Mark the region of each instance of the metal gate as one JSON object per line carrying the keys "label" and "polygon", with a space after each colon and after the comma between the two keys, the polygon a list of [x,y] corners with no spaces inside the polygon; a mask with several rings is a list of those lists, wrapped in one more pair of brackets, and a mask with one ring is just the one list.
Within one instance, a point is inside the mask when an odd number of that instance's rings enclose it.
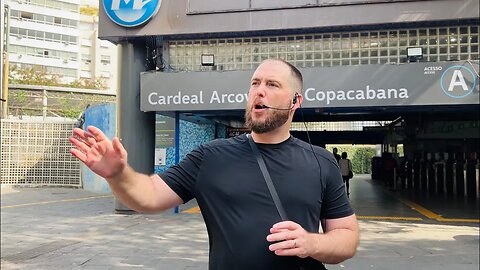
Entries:
{"label": "metal gate", "polygon": [[0,149],[1,150],[0,161],[1,169],[0,174],[1,184],[14,185],[43,186],[66,186],[81,187],[80,164],[69,152],[71,145],[67,138],[72,135],[72,131],[74,127],[75,121],[55,118],[33,118],[28,120],[14,119],[2,119],[0,123],[1,144]]}

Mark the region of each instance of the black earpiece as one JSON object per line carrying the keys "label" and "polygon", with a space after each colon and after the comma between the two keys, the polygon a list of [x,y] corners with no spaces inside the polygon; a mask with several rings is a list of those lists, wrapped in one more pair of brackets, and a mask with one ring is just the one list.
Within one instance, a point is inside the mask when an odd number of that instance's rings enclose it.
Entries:
{"label": "black earpiece", "polygon": [[296,104],[298,95],[298,93],[295,93],[294,98],[293,97],[292,103],[293,105]]}

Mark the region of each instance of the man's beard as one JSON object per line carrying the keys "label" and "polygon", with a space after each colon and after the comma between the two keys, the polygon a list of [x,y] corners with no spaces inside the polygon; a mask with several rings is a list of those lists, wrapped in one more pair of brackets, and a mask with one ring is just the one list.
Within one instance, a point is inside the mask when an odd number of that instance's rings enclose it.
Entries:
{"label": "man's beard", "polygon": [[268,114],[265,121],[254,121],[252,118],[251,108],[246,110],[245,115],[245,126],[249,129],[256,133],[260,134],[265,133],[272,131],[281,126],[287,122],[289,118],[290,110],[282,110],[266,109],[268,110],[272,110],[272,112],[267,112]]}

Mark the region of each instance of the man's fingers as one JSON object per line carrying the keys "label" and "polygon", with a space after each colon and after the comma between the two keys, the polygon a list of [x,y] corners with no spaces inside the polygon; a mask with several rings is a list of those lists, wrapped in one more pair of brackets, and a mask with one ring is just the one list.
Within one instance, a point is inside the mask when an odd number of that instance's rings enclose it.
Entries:
{"label": "man's fingers", "polygon": [[85,142],[78,139],[72,136],[72,137],[69,138],[69,141],[80,151],[84,153],[87,153],[90,149],[90,148]]}
{"label": "man's fingers", "polygon": [[293,239],[296,238],[296,233],[293,231],[287,230],[283,230],[278,232],[273,232],[267,236],[266,240],[269,242],[276,242]]}
{"label": "man's fingers", "polygon": [[272,229],[279,230],[293,230],[297,229],[302,228],[301,225],[298,224],[292,221],[283,221],[278,223],[277,223],[272,226]]}
{"label": "man's fingers", "polygon": [[94,126],[88,126],[87,129],[95,138],[97,142],[99,142],[107,139],[107,138],[103,132],[98,128]]}
{"label": "man's fingers", "polygon": [[71,148],[70,151],[71,154],[84,163],[86,162],[87,158],[86,154],[77,149],[73,148]]}
{"label": "man's fingers", "polygon": [[84,140],[85,140],[90,137],[93,137],[93,135],[86,131],[82,129],[78,128],[74,128],[73,133],[80,138]]}
{"label": "man's fingers", "polygon": [[295,256],[298,254],[299,250],[295,242],[295,240],[287,240],[273,244],[270,245],[269,248],[270,251],[274,251],[276,255],[281,256]]}
{"label": "man's fingers", "polygon": [[125,149],[118,138],[119,137],[114,137],[112,141],[113,147],[114,150],[123,158],[125,158],[127,154],[127,153]]}
{"label": "man's fingers", "polygon": [[104,143],[95,143],[95,144],[91,146],[93,147],[92,148],[97,151],[96,152],[103,155],[105,152],[106,154],[107,149],[107,145]]}

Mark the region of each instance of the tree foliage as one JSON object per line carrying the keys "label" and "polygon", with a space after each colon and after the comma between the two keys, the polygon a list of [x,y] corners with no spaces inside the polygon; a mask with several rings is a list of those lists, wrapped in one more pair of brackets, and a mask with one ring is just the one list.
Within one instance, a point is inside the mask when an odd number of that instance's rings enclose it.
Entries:
{"label": "tree foliage", "polygon": [[371,173],[371,159],[376,155],[375,150],[376,149],[365,147],[356,147],[352,159],[352,164],[353,170],[355,173],[362,174],[367,174]]}
{"label": "tree foliage", "polygon": [[20,68],[14,65],[10,66],[9,78],[9,82],[15,84],[37,85],[48,86],[69,87],[74,88],[97,89],[107,89],[106,82],[104,78],[85,79],[86,78],[77,79],[70,83],[62,83],[60,75],[51,74],[45,71],[32,68]]}
{"label": "tree foliage", "polygon": [[57,86],[61,86],[60,76],[51,74],[41,70],[36,70],[33,68],[27,68],[23,69],[13,65],[10,67],[9,78],[9,83],[32,85]]}
{"label": "tree foliage", "polygon": [[80,88],[93,89],[107,89],[106,83],[104,78],[100,77],[101,78],[89,79],[78,79],[68,84],[68,87]]}
{"label": "tree foliage", "polygon": [[85,15],[94,16],[98,16],[99,12],[98,8],[96,7],[85,6],[81,6],[80,9],[80,14]]}
{"label": "tree foliage", "polygon": [[[367,174],[371,173],[371,160],[376,154],[375,148],[369,147],[356,147],[349,145],[344,145],[340,146],[335,146],[338,150],[338,154],[342,155],[343,151],[347,153],[347,157],[351,160],[354,174]],[[332,152],[332,146],[327,149]]]}

